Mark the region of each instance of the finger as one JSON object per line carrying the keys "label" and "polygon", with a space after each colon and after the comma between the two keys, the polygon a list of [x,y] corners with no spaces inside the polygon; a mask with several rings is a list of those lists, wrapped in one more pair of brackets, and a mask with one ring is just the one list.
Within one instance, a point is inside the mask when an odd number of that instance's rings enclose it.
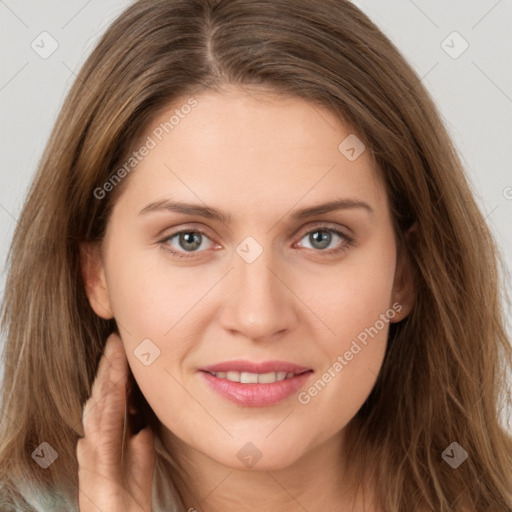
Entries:
{"label": "finger", "polygon": [[121,340],[117,334],[113,333],[107,340],[104,351],[99,364],[90,399],[85,403],[83,420],[85,437],[80,441],[84,441],[90,451],[90,456],[95,458],[96,462],[114,470],[120,468],[122,445],[122,437],[126,399],[126,387],[128,372],[128,366],[123,346]]}

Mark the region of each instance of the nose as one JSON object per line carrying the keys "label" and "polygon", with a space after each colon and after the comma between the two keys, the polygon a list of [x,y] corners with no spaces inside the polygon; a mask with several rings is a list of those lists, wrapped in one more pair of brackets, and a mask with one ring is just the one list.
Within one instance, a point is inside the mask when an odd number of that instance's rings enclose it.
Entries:
{"label": "nose", "polygon": [[221,314],[221,323],[223,328],[233,334],[238,334],[255,341],[272,340],[293,328],[297,320],[294,295],[287,285],[285,276],[271,254],[271,249],[265,249],[259,257],[251,263],[247,262],[237,254],[233,253],[233,268],[225,283],[223,307]]}

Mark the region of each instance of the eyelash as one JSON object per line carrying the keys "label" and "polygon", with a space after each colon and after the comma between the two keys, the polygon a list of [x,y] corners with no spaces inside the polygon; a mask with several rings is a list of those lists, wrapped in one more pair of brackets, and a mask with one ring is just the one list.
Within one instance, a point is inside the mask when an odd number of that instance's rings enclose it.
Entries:
{"label": "eyelash", "polygon": [[[313,249],[315,252],[322,253],[332,256],[340,254],[345,251],[355,243],[354,239],[342,231],[329,227],[320,225],[302,234],[301,239],[305,236],[318,231],[326,231],[337,235],[345,241],[337,248],[329,250],[317,250]],[[183,258],[189,258],[194,257],[195,251],[188,253],[174,250],[169,248],[168,242],[176,236],[182,233],[199,233],[209,239],[208,235],[200,229],[183,229],[170,235],[159,241],[165,251],[169,253],[174,257]]]}

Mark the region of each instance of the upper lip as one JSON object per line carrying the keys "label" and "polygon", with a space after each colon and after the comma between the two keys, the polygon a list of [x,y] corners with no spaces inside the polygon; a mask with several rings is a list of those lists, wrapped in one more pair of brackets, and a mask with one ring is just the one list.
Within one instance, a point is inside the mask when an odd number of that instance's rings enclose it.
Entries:
{"label": "upper lip", "polygon": [[274,372],[301,373],[311,370],[312,369],[291,363],[282,361],[274,361],[254,362],[243,360],[233,360],[219,363],[201,368],[199,370],[214,373],[221,372],[234,371],[251,373],[262,374]]}

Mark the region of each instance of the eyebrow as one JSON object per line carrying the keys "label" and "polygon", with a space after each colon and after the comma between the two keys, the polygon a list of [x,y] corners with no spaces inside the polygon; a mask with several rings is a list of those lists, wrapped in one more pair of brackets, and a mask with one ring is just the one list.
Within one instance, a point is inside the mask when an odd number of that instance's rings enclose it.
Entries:
{"label": "eyebrow", "polygon": [[[139,212],[139,215],[145,215],[154,212],[168,211],[196,216],[219,221],[226,224],[230,222],[231,216],[217,209],[210,207],[197,204],[173,201],[165,199],[150,203]],[[371,214],[375,213],[374,209],[367,203],[361,200],[350,198],[341,198],[313,206],[297,210],[290,216],[295,220],[300,220],[327,213],[338,210],[351,209],[362,209]]]}

